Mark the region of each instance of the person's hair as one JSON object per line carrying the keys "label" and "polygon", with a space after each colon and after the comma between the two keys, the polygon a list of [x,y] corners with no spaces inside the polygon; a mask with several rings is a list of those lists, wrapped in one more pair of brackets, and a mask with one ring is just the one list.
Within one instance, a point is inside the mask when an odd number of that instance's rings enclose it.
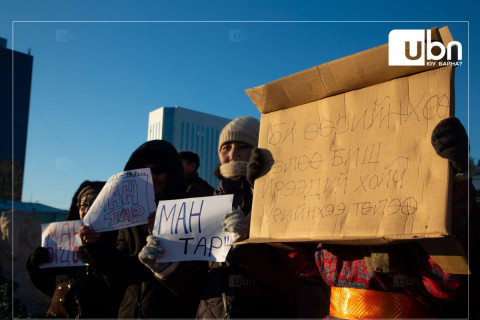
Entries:
{"label": "person's hair", "polygon": [[186,160],[189,163],[195,163],[196,167],[196,170],[194,171],[197,171],[200,165],[200,159],[198,155],[196,153],[188,151],[181,151],[183,152],[179,152],[179,158],[182,159]]}
{"label": "person's hair", "polygon": [[163,140],[152,140],[146,142],[141,145],[132,153],[125,166],[124,171],[142,168],[147,164],[160,164],[167,169],[168,176],[167,185],[164,191],[164,196],[163,200],[177,199],[185,197],[186,184],[184,178],[184,172],[182,164],[178,156],[178,152],[172,144]]}
{"label": "person's hair", "polygon": [[104,181],[94,181],[84,180],[80,185],[72,198],[71,205],[67,215],[67,220],[80,220],[80,218],[79,209],[77,205],[78,201],[78,197],[80,193],[84,188],[89,187],[97,188],[100,190],[104,186],[106,182]]}

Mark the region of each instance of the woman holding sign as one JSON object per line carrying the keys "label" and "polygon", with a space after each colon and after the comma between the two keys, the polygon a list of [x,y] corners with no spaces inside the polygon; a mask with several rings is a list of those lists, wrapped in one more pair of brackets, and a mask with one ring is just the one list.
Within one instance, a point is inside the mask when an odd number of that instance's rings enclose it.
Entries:
{"label": "woman holding sign", "polygon": [[[272,246],[260,244],[256,245],[242,245],[231,249],[225,263],[207,262],[209,267],[203,269],[197,264],[190,262],[172,263],[155,263],[155,259],[162,255],[161,239],[150,236],[147,244],[139,255],[139,259],[150,268],[159,280],[178,294],[195,296],[201,299],[196,318],[282,318],[295,317],[293,292],[300,286],[300,279],[291,272],[287,263],[288,258],[286,252]],[[223,222],[224,230],[234,233],[234,241],[240,241],[248,238],[250,213],[252,204],[252,185],[247,179],[252,181],[262,173],[262,168],[257,167],[258,162],[253,161],[249,163],[249,158],[255,159],[266,156],[255,148],[258,142],[259,121],[249,116],[236,118],[226,125],[219,136],[219,157],[221,164],[217,170],[217,177],[221,180],[215,195],[233,194],[233,211],[226,214]],[[251,170],[247,173],[249,164]]]}
{"label": "woman holding sign", "polygon": [[[45,267],[53,258],[49,253],[49,249],[42,247],[37,247],[26,262],[27,273],[31,282],[38,290],[52,298],[51,304],[46,317],[65,318],[111,318],[116,317],[119,303],[118,291],[109,286],[99,274],[93,265],[86,266],[54,267]],[[84,181],[79,187],[72,199],[71,207],[68,212],[67,221],[82,220],[103,186],[105,182],[93,181]],[[101,246],[109,246],[106,242],[110,241],[110,247],[115,242],[116,232],[110,234],[102,239]],[[62,227],[62,237],[64,232]]]}
{"label": "woman holding sign", "polygon": [[[199,315],[203,313],[202,318],[219,317],[218,311],[225,312],[231,318],[282,318],[295,316],[294,292],[300,287],[301,281],[299,277],[294,276],[292,270],[293,266],[289,264],[288,251],[265,244],[249,244],[232,248],[230,252],[225,266],[214,266],[210,271],[208,279],[210,283],[216,286],[223,281],[227,281],[227,272],[229,287],[222,287],[222,304],[218,306],[219,301],[214,299],[202,300],[199,309]],[[235,241],[241,241],[248,238],[250,226],[250,215],[252,204],[254,180],[267,171],[266,167],[273,165],[273,159],[268,163],[269,154],[257,149],[259,128],[259,121],[249,116],[234,119],[224,127],[219,138],[219,156],[221,164],[215,173],[220,180],[220,184],[215,193],[219,195],[234,193],[233,205],[234,211],[226,215],[223,224],[224,230],[235,233]],[[211,309],[212,303],[217,303],[217,310]],[[263,158],[260,166],[257,160]]]}
{"label": "woman holding sign", "polygon": [[[85,254],[84,261],[91,261],[100,267],[107,282],[126,288],[118,313],[118,318],[193,318],[198,302],[192,299],[176,296],[156,280],[151,271],[138,260],[138,254],[146,243],[146,239],[153,227],[154,215],[152,214],[148,224],[140,225],[119,230],[116,246],[107,251],[102,250],[98,245],[97,239],[99,234],[86,227],[83,232],[86,244],[82,247]],[[124,171],[145,168],[150,168],[152,175],[155,202],[166,200],[184,198],[186,189],[183,174],[183,168],[175,148],[169,142],[158,140],[152,140],[141,145],[133,152],[125,166]]]}

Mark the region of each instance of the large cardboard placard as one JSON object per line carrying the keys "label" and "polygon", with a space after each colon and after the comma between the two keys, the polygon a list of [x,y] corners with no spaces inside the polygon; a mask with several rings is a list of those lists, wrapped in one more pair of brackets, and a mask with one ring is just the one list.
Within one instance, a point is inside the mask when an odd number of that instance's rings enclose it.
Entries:
{"label": "large cardboard placard", "polygon": [[255,182],[254,203],[250,237],[284,240],[313,239],[318,240],[397,239],[419,237],[438,237],[448,233],[449,168],[448,161],[437,156],[431,144],[431,132],[437,123],[450,115],[452,68],[441,68],[324,99],[304,105],[262,115],[259,146],[267,149],[272,153],[275,163],[268,174]]}
{"label": "large cardboard placard", "polygon": [[[437,156],[431,144],[431,132],[438,122],[454,114],[453,67],[434,68],[422,67],[411,68],[388,67],[387,58],[388,47],[383,46],[322,65],[246,91],[262,113],[260,130],[259,147],[269,149],[275,161],[269,173],[255,182],[254,195],[249,242],[317,241],[350,244],[373,244],[408,239],[443,237],[450,233],[450,177],[448,161]],[[448,28],[434,29],[440,40],[452,40]]]}

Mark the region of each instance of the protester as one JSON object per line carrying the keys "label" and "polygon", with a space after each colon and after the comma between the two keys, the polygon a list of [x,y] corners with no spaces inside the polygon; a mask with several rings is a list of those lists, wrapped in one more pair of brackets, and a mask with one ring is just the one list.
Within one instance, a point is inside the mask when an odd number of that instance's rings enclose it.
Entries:
{"label": "protester", "polygon": [[[357,246],[324,244],[320,243],[313,254],[319,272],[327,284],[331,287],[330,314],[326,319],[415,318],[436,317],[459,318],[467,318],[465,304],[458,300],[461,295],[464,300],[466,292],[459,292],[466,277],[444,272],[436,262],[431,259],[417,242],[395,244],[372,246]],[[471,200],[468,204],[467,186],[470,182],[465,177],[468,167],[468,138],[465,130],[457,118],[449,118],[441,121],[434,130],[432,136],[432,144],[438,155],[449,160],[457,174],[453,186],[453,208],[452,216],[453,232],[466,249],[466,239],[462,233],[467,232],[466,219],[466,210],[470,206],[470,217],[478,217],[478,209]],[[296,257],[304,260],[301,254]]]}
{"label": "protester", "polygon": [[[287,318],[295,317],[294,292],[301,285],[301,280],[289,269],[287,251],[265,244],[250,245],[246,244],[234,247],[230,250],[225,263],[209,262],[156,263],[155,259],[161,256],[163,251],[161,238],[149,236],[147,245],[142,250],[138,258],[150,268],[158,280],[180,295],[195,296],[201,299],[196,318],[206,319],[213,318]],[[216,172],[221,182],[215,193],[216,195],[233,194],[233,211],[225,215],[223,223],[225,231],[233,232],[236,241],[247,239],[249,232],[249,223],[252,200],[252,186],[246,178],[247,174],[252,181],[266,170],[252,165],[249,173],[247,173],[247,165],[253,150],[257,156],[264,156],[256,148],[258,141],[259,121],[251,117],[239,117],[227,124],[221,132],[219,140],[219,156],[221,164]]]}
{"label": "protester", "polygon": [[200,159],[197,153],[187,151],[179,152],[179,156],[183,166],[184,172],[184,176],[187,184],[187,188],[186,190],[189,197],[195,197],[212,196],[215,189],[204,180],[199,177],[198,173],[198,169],[200,165]]}
{"label": "protester", "polygon": [[[93,262],[97,264],[108,282],[126,288],[118,313],[118,318],[194,318],[198,301],[189,298],[177,297],[155,279],[151,271],[138,260],[138,254],[145,245],[147,236],[151,234],[154,218],[154,212],[150,217],[148,224],[122,229],[118,232],[117,246],[106,253],[98,248],[94,230],[88,229],[84,232],[86,243],[83,247],[86,254],[85,260]],[[152,140],[141,145],[131,155],[125,166],[124,171],[142,168],[151,168],[152,177],[156,201],[184,198],[186,194],[182,166],[175,149],[169,142],[158,140]]]}
{"label": "protester", "polygon": [[[116,317],[119,304],[119,289],[110,287],[98,273],[95,265],[71,267],[39,268],[50,260],[48,249],[41,247],[37,247],[30,256],[26,264],[27,273],[31,282],[38,290],[52,298],[51,304],[46,317],[63,318],[111,318]],[[66,220],[80,220],[84,218],[89,208],[99,193],[105,182],[95,181],[84,181],[79,187],[72,199],[71,205]],[[99,244],[100,247],[112,246],[116,238],[116,232],[110,232],[104,236]]]}

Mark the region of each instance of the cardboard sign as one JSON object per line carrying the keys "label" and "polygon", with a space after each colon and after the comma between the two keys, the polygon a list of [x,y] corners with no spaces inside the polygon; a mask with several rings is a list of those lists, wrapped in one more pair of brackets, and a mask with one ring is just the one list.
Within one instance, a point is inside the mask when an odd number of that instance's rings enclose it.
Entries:
{"label": "cardboard sign", "polygon": [[84,218],[84,223],[98,232],[116,230],[148,223],[148,217],[151,213],[156,211],[155,198],[152,180],[151,172],[149,168],[144,168],[122,172],[110,177],[90,208]]}
{"label": "cardboard sign", "polygon": [[77,258],[76,252],[81,245],[82,245],[80,237],[78,233],[79,228],[83,225],[82,220],[71,220],[73,221],[55,222],[41,225],[42,233],[41,246],[45,248],[49,251],[50,260],[47,264],[42,264],[39,268],[62,267],[81,266],[86,265]]}
{"label": "cardboard sign", "polygon": [[[449,67],[430,70],[411,75],[413,69],[402,70],[402,67],[387,67],[387,47],[364,52],[310,69],[263,86],[246,90],[262,112],[259,142],[259,147],[269,149],[275,161],[269,173],[255,182],[254,195],[249,242],[317,241],[350,244],[372,244],[407,239],[442,237],[450,233],[450,180],[448,160],[438,157],[431,144],[431,132],[438,122],[452,115],[454,110],[453,81],[453,69]],[[390,80],[392,75],[403,75],[409,76]],[[306,96],[320,99],[304,101]],[[367,84],[362,89],[362,78]],[[373,86],[372,79],[380,80]],[[375,65],[370,74],[369,65]]]}
{"label": "cardboard sign", "polygon": [[161,245],[165,250],[163,255],[157,262],[168,262],[198,260],[224,262],[230,248],[233,238],[233,233],[223,231],[222,223],[224,215],[232,210],[233,195],[216,196],[192,198],[166,201],[159,202],[156,214],[153,235],[161,237]]}

